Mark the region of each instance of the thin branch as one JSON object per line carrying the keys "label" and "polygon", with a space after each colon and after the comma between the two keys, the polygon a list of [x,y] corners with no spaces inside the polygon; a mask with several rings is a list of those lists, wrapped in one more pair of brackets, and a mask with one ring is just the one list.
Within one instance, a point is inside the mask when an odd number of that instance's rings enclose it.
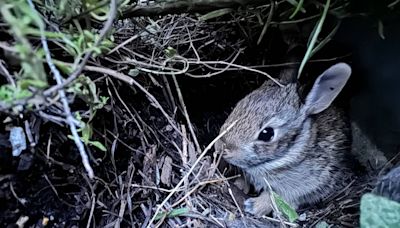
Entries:
{"label": "thin branch", "polygon": [[163,2],[149,5],[136,5],[126,10],[122,14],[122,18],[126,18],[144,16],[161,16],[169,14],[196,13],[208,12],[212,11],[225,8],[235,8],[249,6],[257,6],[265,4],[265,0],[193,0],[189,1],[185,0],[179,0],[175,1]]}
{"label": "thin branch", "polygon": [[[92,168],[90,165],[88,156],[85,150],[84,144],[82,142],[78,134],[77,129],[75,124],[75,120],[72,114],[66,95],[65,91],[63,89],[59,89],[58,94],[62,103],[68,125],[70,126],[71,133],[74,141],[80,153],[81,158],[84,166],[90,178],[94,178],[94,173]],[[44,33],[44,25],[39,24],[42,45],[45,52],[46,60],[49,67],[58,85],[62,84],[62,77],[60,73],[53,63],[47,43],[46,37]],[[33,3],[32,0],[28,0],[28,2],[33,11],[37,12]]]}
{"label": "thin branch", "polygon": [[181,105],[183,113],[187,122],[189,129],[190,132],[192,136],[192,138],[196,147],[196,149],[199,153],[201,150],[201,148],[199,143],[195,132],[186,107],[181,91],[177,80],[175,75],[173,75],[172,78],[175,85],[178,96],[179,101]]}
{"label": "thin branch", "polygon": [[267,19],[264,25],[261,33],[258,39],[257,44],[258,45],[260,44],[267,31],[268,27],[270,26],[273,14],[274,14],[275,4],[274,0],[271,0],[271,4],[270,11],[268,15]]}
{"label": "thin branch", "polygon": [[[282,223],[282,221],[278,219],[272,218],[267,216],[263,216],[261,217],[265,219],[273,222]],[[299,225],[295,223],[291,223],[286,221],[283,221],[283,224],[287,225],[291,227],[299,227]],[[312,227],[314,226],[309,226]]]}
{"label": "thin branch", "polygon": [[[174,121],[162,107],[161,105],[153,95],[149,92],[140,84],[137,81],[130,77],[124,74],[111,69],[93,66],[84,66],[83,69],[85,70],[106,74],[124,82],[128,83],[130,85],[134,85],[146,94],[146,95],[156,108],[158,108],[161,112],[166,118],[168,122],[178,133],[179,134],[183,137],[184,137],[181,132],[177,127]],[[58,63],[67,65],[71,65],[71,63],[62,62],[58,61]]]}
{"label": "thin branch", "polygon": [[189,176],[194,170],[194,169],[206,154],[218,140],[228,132],[237,122],[238,121],[234,121],[228,128],[216,137],[204,150],[199,156],[187,173],[185,174],[174,188],[171,193],[167,196],[157,208],[153,216],[149,222],[147,228],[150,228],[156,217],[162,208],[180,187],[183,183]]}
{"label": "thin branch", "polygon": [[4,65],[3,64],[4,62],[1,58],[0,61],[0,74],[4,75],[9,83],[14,87],[16,87],[16,84],[13,78],[8,71]]}
{"label": "thin branch", "polygon": [[[207,184],[211,184],[221,182],[225,182],[232,179],[240,177],[240,175],[236,175],[234,176],[225,178],[209,180],[201,182],[196,185],[187,192],[184,196],[174,203],[173,203],[171,207],[176,207],[181,203],[188,197],[192,194],[199,188]],[[169,191],[172,192],[172,190]]]}
{"label": "thin branch", "polygon": [[247,225],[244,219],[245,219],[245,217],[242,210],[239,205],[230,187],[228,187],[228,191],[231,197],[234,202],[234,203],[238,210],[240,214],[243,219],[243,223],[246,228],[247,228]]}
{"label": "thin branch", "polygon": [[[188,63],[191,64],[203,64],[201,65],[216,64],[225,65],[229,67],[223,69],[225,70],[229,69],[230,66],[235,67],[241,69],[239,70],[244,70],[257,73],[263,75],[267,77],[275,83],[281,87],[283,87],[283,85],[277,80],[272,77],[272,76],[265,72],[245,66],[228,62],[220,61],[201,61],[199,62],[195,60],[188,60]],[[188,73],[187,74],[188,76],[196,78],[205,78],[210,77],[215,75],[211,73],[204,75],[196,75]]]}

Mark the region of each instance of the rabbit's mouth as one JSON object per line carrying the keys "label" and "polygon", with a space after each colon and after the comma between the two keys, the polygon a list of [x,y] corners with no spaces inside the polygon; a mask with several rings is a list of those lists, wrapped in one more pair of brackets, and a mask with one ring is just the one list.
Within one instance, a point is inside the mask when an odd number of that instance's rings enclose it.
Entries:
{"label": "rabbit's mouth", "polygon": [[255,157],[249,156],[238,157],[237,155],[224,154],[223,157],[227,162],[231,164],[241,168],[244,169],[254,168],[258,166],[261,166],[274,160],[273,158],[263,157],[264,158],[259,157]]}
{"label": "rabbit's mouth", "polygon": [[241,159],[234,155],[230,153],[224,153],[223,156],[224,160],[225,160],[229,163],[233,165],[238,167],[243,168],[247,167],[246,162],[244,159]]}
{"label": "rabbit's mouth", "polygon": [[249,168],[248,164],[245,161],[241,160],[226,158],[224,158],[226,161],[232,165],[236,166],[243,169]]}

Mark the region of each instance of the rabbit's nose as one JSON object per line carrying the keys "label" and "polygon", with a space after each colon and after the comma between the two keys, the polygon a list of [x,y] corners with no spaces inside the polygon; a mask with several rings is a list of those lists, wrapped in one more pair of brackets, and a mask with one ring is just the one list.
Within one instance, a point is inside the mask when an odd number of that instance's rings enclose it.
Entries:
{"label": "rabbit's nose", "polygon": [[231,150],[227,148],[224,148],[223,150],[223,154],[226,155],[231,153]]}
{"label": "rabbit's nose", "polygon": [[224,155],[227,155],[232,154],[233,150],[234,152],[237,147],[233,144],[228,143],[224,143],[223,151],[222,149]]}
{"label": "rabbit's nose", "polygon": [[237,146],[231,143],[227,142],[225,138],[223,137],[218,141],[216,143],[216,147],[218,151],[224,155],[228,155],[233,153],[232,152],[237,148]]}

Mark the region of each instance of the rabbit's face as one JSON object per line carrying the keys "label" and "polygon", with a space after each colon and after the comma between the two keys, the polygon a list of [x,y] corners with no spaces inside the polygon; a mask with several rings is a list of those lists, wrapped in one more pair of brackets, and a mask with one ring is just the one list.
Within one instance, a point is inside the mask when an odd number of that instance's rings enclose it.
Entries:
{"label": "rabbit's face", "polygon": [[283,87],[273,84],[269,81],[259,88],[241,100],[236,106],[222,127],[221,132],[228,128],[231,124],[237,121],[235,126],[226,133],[216,144],[216,150],[223,153],[224,158],[230,163],[242,168],[255,168],[279,160],[282,162],[274,162],[280,165],[294,159],[295,153],[301,153],[306,146],[305,140],[312,134],[308,116],[317,114],[327,109],[335,98],[343,88],[351,74],[351,69],[347,64],[339,63],[329,68],[318,77],[303,104],[297,92],[296,84],[289,84]]}
{"label": "rabbit's face", "polygon": [[267,84],[254,91],[239,102],[234,109],[222,127],[221,131],[225,130],[232,122],[237,121],[236,125],[232,129],[226,133],[216,145],[217,150],[221,151],[225,159],[232,164],[242,168],[254,167],[284,156],[286,151],[299,133],[302,125],[306,117],[301,108],[302,104],[296,89],[296,84],[290,84],[284,87],[280,87],[276,85]]}

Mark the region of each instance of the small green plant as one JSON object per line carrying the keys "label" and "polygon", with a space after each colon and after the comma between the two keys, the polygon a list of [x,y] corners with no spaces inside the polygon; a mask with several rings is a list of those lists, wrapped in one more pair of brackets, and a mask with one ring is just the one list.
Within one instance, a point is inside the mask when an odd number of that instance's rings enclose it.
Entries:
{"label": "small green plant", "polygon": [[[87,146],[93,146],[97,148],[102,151],[106,152],[107,150],[105,146],[100,142],[91,140],[93,133],[93,129],[90,123],[86,123],[82,121],[80,116],[78,113],[76,118],[80,123],[80,127],[78,130],[78,131],[80,134],[80,138],[83,143]],[[73,136],[72,135],[68,135],[68,138],[72,140],[73,140]]]}
{"label": "small green plant", "polygon": [[11,103],[15,100],[18,100],[26,98],[32,96],[32,94],[29,90],[25,89],[23,89],[19,86],[13,86],[9,84],[4,85],[0,86],[0,100],[3,102],[7,103]]}
{"label": "small green plant", "polygon": [[[82,75],[81,74],[67,90],[70,93],[74,94],[82,99],[89,107],[89,114],[87,118],[86,123],[83,119],[78,113],[76,118],[80,123],[81,128],[77,131],[81,133],[80,137],[82,141],[85,145],[90,146],[88,145],[94,146],[103,151],[106,151],[106,147],[102,143],[98,141],[92,141],[93,130],[92,127],[91,122],[95,116],[96,112],[100,109],[102,109],[107,102],[109,97],[99,96],[98,97],[96,85],[89,77]],[[68,136],[68,137],[72,139],[72,136]]]}
{"label": "small green plant", "polygon": [[73,56],[82,56],[85,52],[89,51],[93,51],[93,56],[95,57],[105,52],[110,50],[110,48],[114,45],[113,41],[113,37],[111,35],[110,39],[106,39],[101,42],[99,46],[94,46],[94,45],[96,41],[99,37],[99,35],[87,30],[83,30],[81,33],[77,33],[73,34],[71,40],[66,44],[68,45],[64,47],[68,53]]}
{"label": "small green plant", "polygon": [[98,96],[97,88],[95,83],[88,77],[83,75],[80,75],[72,84],[69,88],[68,86],[67,92],[68,92],[77,96],[83,100],[87,105],[88,103],[90,114],[88,120],[89,122],[93,119],[95,115],[97,110],[102,109],[108,100],[108,97],[102,96]]}
{"label": "small green plant", "polygon": [[10,54],[19,62],[20,70],[15,76],[16,80],[15,85],[7,84],[0,86],[0,100],[10,105],[13,101],[26,98],[32,95],[32,91],[45,88],[48,84],[47,79],[47,73],[45,72],[42,60],[44,56],[44,51],[40,48],[34,48],[26,37],[32,30],[37,30],[36,24],[42,24],[42,20],[30,8],[26,1],[21,0],[13,1],[8,0],[0,2],[0,11],[3,18],[6,23],[9,24],[9,32],[14,35],[15,43],[11,49],[15,52]]}
{"label": "small green plant", "polygon": [[276,193],[272,191],[272,195],[273,199],[274,200],[279,211],[287,218],[289,222],[293,222],[299,217],[296,211],[280,196]]}
{"label": "small green plant", "polygon": [[[11,76],[12,80],[7,84],[0,85],[0,105],[1,111],[8,111],[16,115],[23,111],[31,111],[36,112],[46,106],[46,98],[42,96],[43,92],[51,86],[48,82],[54,76],[45,69],[46,58],[42,43],[37,41],[43,33],[48,42],[57,47],[57,54],[51,52],[52,60],[58,69],[67,77],[74,71],[86,53],[92,52],[92,57],[96,57],[110,50],[115,44],[112,36],[102,40],[99,45],[95,45],[99,37],[97,30],[89,28],[82,30],[79,23],[71,23],[66,27],[61,26],[53,31],[43,31],[46,27],[40,15],[30,6],[26,0],[5,0],[0,2],[0,12],[4,22],[8,25],[9,34],[13,36],[14,42],[10,41],[6,50],[13,59],[18,70]],[[88,105],[87,111],[83,111],[85,117],[78,119],[81,123],[79,129],[81,140],[87,145],[94,146],[103,151],[107,150],[100,142],[92,141],[92,131],[91,122],[95,116],[96,112],[106,104],[108,97],[99,96],[95,83],[82,73],[77,79],[63,88],[69,97],[78,97]],[[44,1],[34,1],[37,9],[48,13],[56,18],[72,18],[74,13],[84,12],[84,7],[96,5],[97,9],[92,12],[97,13],[108,8],[108,1],[103,1],[100,5],[97,1],[89,0],[84,1],[78,0],[67,1],[63,0],[48,0]],[[72,64],[57,60],[58,55],[65,59],[72,59]],[[54,105],[60,105],[60,102],[53,102]],[[36,42],[31,42],[33,37]]]}
{"label": "small green plant", "polygon": [[168,212],[161,212],[156,215],[155,220],[159,220],[164,217],[171,218],[184,215],[185,214],[189,212],[189,209],[185,207],[184,208],[180,208],[174,209]]}

